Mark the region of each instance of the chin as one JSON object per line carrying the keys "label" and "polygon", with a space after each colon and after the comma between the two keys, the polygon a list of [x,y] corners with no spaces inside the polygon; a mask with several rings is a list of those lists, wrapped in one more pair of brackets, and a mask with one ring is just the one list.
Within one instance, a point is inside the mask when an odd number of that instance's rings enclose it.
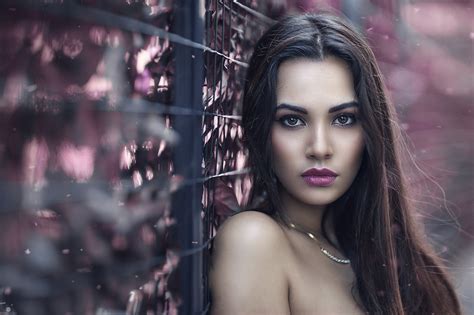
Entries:
{"label": "chin", "polygon": [[309,205],[316,206],[326,206],[332,203],[338,199],[339,198],[321,198],[315,199],[314,198],[307,200],[305,203]]}
{"label": "chin", "polygon": [[341,194],[336,194],[329,192],[316,192],[314,193],[310,193],[310,195],[306,194],[303,197],[300,193],[300,195],[294,195],[295,198],[308,205],[319,206],[325,206],[330,204],[334,202],[340,197],[343,195]]}

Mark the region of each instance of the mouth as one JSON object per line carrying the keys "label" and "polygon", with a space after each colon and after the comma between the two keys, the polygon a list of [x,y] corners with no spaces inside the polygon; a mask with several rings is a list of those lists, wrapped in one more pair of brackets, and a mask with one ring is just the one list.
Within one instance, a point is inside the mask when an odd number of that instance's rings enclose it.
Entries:
{"label": "mouth", "polygon": [[303,175],[301,175],[306,183],[311,186],[322,187],[326,187],[332,185],[338,175],[338,174],[326,168],[320,169],[312,168],[301,174]]}

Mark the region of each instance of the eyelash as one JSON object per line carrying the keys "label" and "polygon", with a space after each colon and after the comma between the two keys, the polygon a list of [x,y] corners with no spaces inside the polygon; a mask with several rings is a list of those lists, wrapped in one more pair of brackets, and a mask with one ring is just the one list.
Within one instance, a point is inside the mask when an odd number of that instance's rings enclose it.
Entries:
{"label": "eyelash", "polygon": [[[342,113],[338,115],[334,118],[333,122],[341,118],[342,117],[346,117],[351,121],[350,123],[340,124],[335,124],[337,125],[343,127],[341,128],[346,128],[351,126],[355,124],[357,122],[356,115],[351,113]],[[291,125],[287,124],[287,120],[290,119],[296,119],[300,121],[304,124],[305,124],[303,120],[299,117],[294,115],[286,115],[281,117],[277,120],[281,123],[281,125],[287,128],[296,128],[301,126],[302,124],[295,125]]]}

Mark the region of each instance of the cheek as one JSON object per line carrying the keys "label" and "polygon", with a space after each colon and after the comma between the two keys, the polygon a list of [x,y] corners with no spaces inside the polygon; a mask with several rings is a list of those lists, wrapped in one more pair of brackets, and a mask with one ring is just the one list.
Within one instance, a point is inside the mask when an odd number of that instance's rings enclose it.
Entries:
{"label": "cheek", "polygon": [[286,164],[288,164],[288,161],[292,161],[297,153],[298,149],[297,148],[298,144],[293,137],[289,137],[287,133],[285,133],[280,130],[272,130],[272,142],[273,166],[276,172],[279,173],[286,168]]}
{"label": "cheek", "polygon": [[347,166],[353,166],[357,164],[361,161],[365,144],[362,128],[355,128],[353,129],[337,129],[333,134],[332,143],[334,151],[334,158],[338,161],[340,161],[336,163],[342,163]]}
{"label": "cheek", "polygon": [[355,135],[355,137],[349,139],[351,140],[346,143],[349,152],[347,152],[347,158],[350,159],[349,163],[357,167],[360,166],[362,159],[363,153],[365,146],[365,144],[362,133]]}

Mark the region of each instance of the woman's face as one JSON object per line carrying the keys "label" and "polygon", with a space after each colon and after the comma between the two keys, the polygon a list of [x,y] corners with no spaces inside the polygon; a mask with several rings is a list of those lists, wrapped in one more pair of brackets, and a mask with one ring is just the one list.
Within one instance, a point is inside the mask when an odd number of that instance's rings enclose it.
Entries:
{"label": "woman's face", "polygon": [[334,57],[328,57],[321,61],[302,58],[285,61],[280,66],[278,72],[276,97],[277,101],[277,108],[272,127],[271,135],[274,170],[283,189],[282,193],[299,202],[310,205],[327,205],[338,199],[351,185],[360,167],[364,148],[363,131],[358,119],[358,107],[353,86],[352,75],[344,62]]}

